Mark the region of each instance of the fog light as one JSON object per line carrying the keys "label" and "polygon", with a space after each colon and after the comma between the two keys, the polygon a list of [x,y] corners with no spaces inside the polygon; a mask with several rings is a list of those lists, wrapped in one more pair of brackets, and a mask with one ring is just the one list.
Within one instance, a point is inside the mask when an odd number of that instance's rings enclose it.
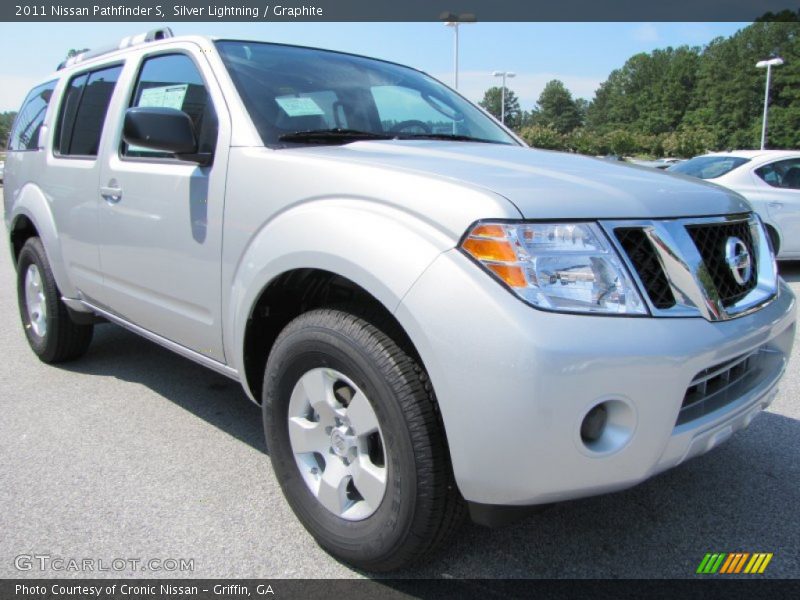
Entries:
{"label": "fog light", "polygon": [[580,432],[582,441],[586,444],[590,444],[595,442],[600,439],[606,426],[608,418],[608,412],[604,404],[599,404],[590,410],[585,417],[582,423]]}
{"label": "fog light", "polygon": [[588,453],[592,456],[600,456],[607,455],[620,451],[629,443],[633,436],[636,428],[636,413],[633,405],[627,398],[609,398],[602,400],[598,399],[575,424],[575,440],[581,450]]}

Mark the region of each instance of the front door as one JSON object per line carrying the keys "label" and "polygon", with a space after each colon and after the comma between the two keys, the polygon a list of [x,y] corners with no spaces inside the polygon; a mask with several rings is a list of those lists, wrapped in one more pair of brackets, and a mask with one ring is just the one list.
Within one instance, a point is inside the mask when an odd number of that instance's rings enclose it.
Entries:
{"label": "front door", "polygon": [[222,226],[226,166],[230,129],[219,89],[212,85],[205,58],[188,45],[185,51],[144,57],[133,85],[130,106],[156,106],[178,108],[192,118],[201,152],[212,152],[214,156],[211,166],[202,166],[161,153],[119,142],[106,156],[100,178],[100,222],[99,251],[104,284],[102,303],[112,312],[141,327],[223,363],[220,293]]}

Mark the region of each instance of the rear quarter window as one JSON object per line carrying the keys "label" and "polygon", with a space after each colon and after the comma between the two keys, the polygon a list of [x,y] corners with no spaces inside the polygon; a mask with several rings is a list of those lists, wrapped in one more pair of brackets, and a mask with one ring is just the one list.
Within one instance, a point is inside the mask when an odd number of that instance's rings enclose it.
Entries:
{"label": "rear quarter window", "polygon": [[760,178],[772,187],[800,190],[800,158],[793,158],[774,162],[758,168],[754,171]]}
{"label": "rear quarter window", "polygon": [[37,150],[41,148],[39,136],[52,95],[54,89],[57,82],[53,80],[33,88],[24,101],[16,118],[9,138],[8,151],[26,151]]}

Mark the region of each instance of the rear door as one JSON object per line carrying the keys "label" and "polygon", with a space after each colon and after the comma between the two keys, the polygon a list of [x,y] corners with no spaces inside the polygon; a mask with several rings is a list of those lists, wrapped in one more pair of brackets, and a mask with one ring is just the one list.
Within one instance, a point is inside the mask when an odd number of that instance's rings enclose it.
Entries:
{"label": "rear door", "polygon": [[100,178],[100,257],[104,279],[103,303],[116,314],[137,325],[211,358],[223,362],[220,285],[223,205],[230,130],[228,114],[222,95],[205,58],[194,44],[185,43],[169,51],[144,55],[132,85],[126,107],[157,106],[177,108],[191,116],[202,151],[214,153],[213,165],[204,166],[178,159],[171,155],[126,145],[121,138],[124,109],[120,113],[115,142],[104,157]]}
{"label": "rear door", "polygon": [[754,170],[756,191],[753,195],[754,201],[766,207],[770,220],[778,226],[781,234],[781,243],[780,254],[790,254],[795,255],[800,253],[800,157],[771,162]]}
{"label": "rear door", "polygon": [[97,242],[98,228],[98,204],[97,189],[99,181],[100,166],[98,157],[102,147],[108,140],[103,135],[105,121],[122,69],[122,63],[116,62],[75,73],[55,93],[60,99],[53,128],[52,151],[46,155],[46,167],[43,171],[42,188],[49,201],[57,227],[63,261],[70,273],[70,278],[79,295],[94,302],[103,289]]}

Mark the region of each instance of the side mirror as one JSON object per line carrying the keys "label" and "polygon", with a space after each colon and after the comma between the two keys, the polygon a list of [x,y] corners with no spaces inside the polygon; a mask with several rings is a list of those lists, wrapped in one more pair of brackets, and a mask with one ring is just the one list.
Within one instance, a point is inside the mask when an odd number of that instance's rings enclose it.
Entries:
{"label": "side mirror", "polygon": [[175,154],[179,158],[203,164],[210,164],[210,154],[198,154],[198,144],[191,118],[184,112],[173,108],[159,107],[133,107],[126,110],[123,128],[123,139],[127,144],[153,150]]}

